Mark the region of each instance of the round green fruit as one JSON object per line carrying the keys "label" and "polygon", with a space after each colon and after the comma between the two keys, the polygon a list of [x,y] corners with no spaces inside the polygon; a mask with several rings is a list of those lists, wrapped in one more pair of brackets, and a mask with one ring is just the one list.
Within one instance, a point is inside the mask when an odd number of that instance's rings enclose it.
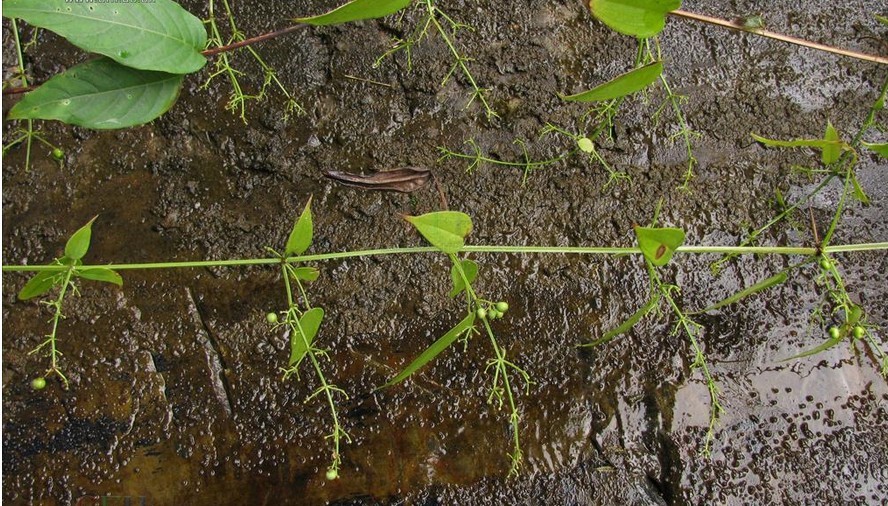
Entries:
{"label": "round green fruit", "polygon": [[841,335],[841,331],[838,327],[834,326],[833,326],[828,329],[828,332],[831,339],[838,339]]}
{"label": "round green fruit", "polygon": [[476,316],[481,319],[485,319],[488,315],[488,311],[486,309],[482,308],[478,308],[476,312]]}
{"label": "round green fruit", "polygon": [[588,153],[592,153],[594,150],[594,144],[592,140],[587,137],[582,137],[577,140],[577,145],[582,152]]}
{"label": "round green fruit", "polygon": [[47,382],[45,378],[43,377],[36,377],[38,378],[34,378],[31,382],[31,385],[32,389],[37,390],[41,390],[46,387]]}
{"label": "round green fruit", "polygon": [[495,307],[497,311],[501,313],[505,313],[509,309],[509,305],[508,303],[504,301],[500,301],[495,304]]}
{"label": "round green fruit", "polygon": [[64,153],[62,149],[58,148],[54,148],[51,153],[53,158],[57,160],[62,160],[64,156]]}
{"label": "round green fruit", "polygon": [[325,476],[328,481],[332,481],[337,479],[338,477],[338,472],[335,468],[331,468],[326,471],[326,475]]}
{"label": "round green fruit", "polygon": [[277,313],[271,312],[270,312],[266,314],[266,319],[269,324],[276,324],[278,321],[278,317]]}
{"label": "round green fruit", "polygon": [[852,332],[853,336],[857,339],[862,339],[865,335],[867,330],[863,327],[858,325],[853,328]]}

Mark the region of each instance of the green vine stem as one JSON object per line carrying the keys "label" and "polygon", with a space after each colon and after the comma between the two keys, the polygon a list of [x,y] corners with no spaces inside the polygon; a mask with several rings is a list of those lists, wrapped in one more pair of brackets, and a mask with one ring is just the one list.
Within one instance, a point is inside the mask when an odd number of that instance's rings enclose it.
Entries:
{"label": "green vine stem", "polygon": [[[798,255],[807,256],[814,255],[821,251],[828,253],[841,253],[888,250],[888,242],[828,246],[822,249],[809,247],[731,246],[682,246],[676,249],[677,253],[700,254],[753,254]],[[634,255],[641,254],[641,250],[635,247],[505,246],[487,245],[474,245],[461,247],[460,252],[472,253],[555,254],[601,255]],[[271,265],[281,263],[280,258],[274,257],[258,258],[173,262],[85,265],[79,267],[85,269],[102,267],[114,270],[136,270]],[[359,250],[307,255],[286,258],[286,263],[295,263],[313,261],[326,261],[339,259],[403,254],[434,253],[440,251],[433,247],[406,247],[366,250]],[[67,267],[59,265],[2,265],[2,272],[18,272],[63,271]]]}

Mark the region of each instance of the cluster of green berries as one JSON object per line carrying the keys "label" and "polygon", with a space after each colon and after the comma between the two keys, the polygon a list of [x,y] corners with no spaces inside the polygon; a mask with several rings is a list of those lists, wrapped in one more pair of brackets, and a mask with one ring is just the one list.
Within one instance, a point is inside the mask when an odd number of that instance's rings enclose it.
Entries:
{"label": "cluster of green berries", "polygon": [[[866,330],[863,326],[859,325],[855,325],[851,330],[851,335],[856,339],[862,339],[866,334]],[[835,340],[839,339],[842,335],[842,329],[837,326],[832,326],[828,329],[828,333],[831,339]]]}
{"label": "cluster of green berries", "polygon": [[492,320],[500,318],[508,311],[509,307],[508,303],[504,301],[501,301],[491,305],[487,308],[479,307],[476,312],[476,317],[483,319],[488,319]]}

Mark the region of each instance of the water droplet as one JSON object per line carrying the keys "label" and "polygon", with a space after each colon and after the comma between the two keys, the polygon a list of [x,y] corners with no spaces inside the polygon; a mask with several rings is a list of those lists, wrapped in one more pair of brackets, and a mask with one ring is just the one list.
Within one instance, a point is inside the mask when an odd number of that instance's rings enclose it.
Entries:
{"label": "water droplet", "polygon": [[62,101],[62,105],[66,106],[70,105],[71,102],[70,99],[66,99]]}
{"label": "water droplet", "polygon": [[127,99],[132,100],[133,98],[132,94],[128,94],[126,95]]}

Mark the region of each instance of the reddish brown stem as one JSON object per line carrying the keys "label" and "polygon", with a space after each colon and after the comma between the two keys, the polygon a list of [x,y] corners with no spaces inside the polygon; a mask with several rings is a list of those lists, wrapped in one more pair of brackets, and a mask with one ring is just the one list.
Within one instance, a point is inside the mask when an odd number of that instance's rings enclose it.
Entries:
{"label": "reddish brown stem", "polygon": [[888,64],[888,58],[858,52],[834,47],[774,32],[760,28],[748,28],[739,23],[695,13],[679,10],[670,11],[671,15],[736,30],[749,32],[761,36],[831,53],[877,63],[884,64]]}

